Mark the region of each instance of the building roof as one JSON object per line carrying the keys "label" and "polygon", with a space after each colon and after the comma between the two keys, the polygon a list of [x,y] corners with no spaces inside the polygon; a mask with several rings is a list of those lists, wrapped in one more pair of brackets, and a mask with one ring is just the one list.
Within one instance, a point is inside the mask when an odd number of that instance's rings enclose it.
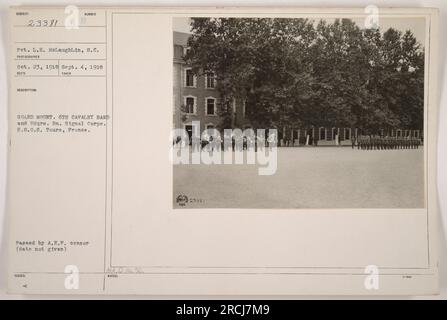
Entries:
{"label": "building roof", "polygon": [[174,45],[180,45],[185,46],[187,45],[187,41],[191,34],[187,33],[173,31],[173,41]]}

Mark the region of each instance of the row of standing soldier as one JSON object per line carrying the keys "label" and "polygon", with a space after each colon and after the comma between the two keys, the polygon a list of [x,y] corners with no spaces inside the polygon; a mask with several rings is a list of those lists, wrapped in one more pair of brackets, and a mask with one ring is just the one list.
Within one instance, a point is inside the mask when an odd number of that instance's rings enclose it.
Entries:
{"label": "row of standing soldier", "polygon": [[421,139],[413,137],[391,137],[387,136],[383,137],[375,136],[359,136],[356,142],[354,138],[352,141],[352,146],[353,150],[357,145],[357,149],[364,150],[380,150],[403,149],[416,149],[423,144],[422,143]]}
{"label": "row of standing soldier", "polygon": [[[351,140],[352,149],[367,150],[380,150],[403,149],[416,149],[423,144],[421,138],[409,137],[372,136],[359,136]],[[257,137],[244,137],[240,140],[241,144],[236,143],[236,141],[233,137],[230,147],[233,150],[243,150],[252,147],[256,149],[260,145],[267,147],[267,148],[272,147],[272,142],[276,140],[276,137],[271,136],[266,139],[260,139]],[[213,137],[207,137],[200,141],[200,149],[213,142]],[[212,144],[218,149],[226,150],[222,139],[218,139]],[[172,143],[176,144],[180,142],[180,139],[177,139]],[[278,143],[280,145],[291,146],[287,143]],[[308,145],[313,145],[312,141]]]}

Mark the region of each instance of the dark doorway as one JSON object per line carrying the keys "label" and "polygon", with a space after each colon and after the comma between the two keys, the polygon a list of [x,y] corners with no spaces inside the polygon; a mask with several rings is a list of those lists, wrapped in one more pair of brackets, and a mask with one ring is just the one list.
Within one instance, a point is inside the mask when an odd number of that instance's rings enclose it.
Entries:
{"label": "dark doorway", "polygon": [[192,142],[193,126],[191,125],[187,125],[186,124],[185,129],[187,132],[189,139],[189,144],[190,146]]}

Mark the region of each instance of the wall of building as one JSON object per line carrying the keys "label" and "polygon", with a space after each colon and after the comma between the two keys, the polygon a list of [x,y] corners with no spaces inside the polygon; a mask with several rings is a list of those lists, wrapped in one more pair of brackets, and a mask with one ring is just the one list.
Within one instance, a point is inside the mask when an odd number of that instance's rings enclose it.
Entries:
{"label": "wall of building", "polygon": [[[193,121],[199,121],[200,123],[201,130],[203,130],[209,125],[218,126],[220,122],[220,119],[218,115],[219,105],[219,94],[217,89],[207,88],[206,85],[206,77],[202,75],[195,76],[194,87],[190,87],[186,86],[186,71],[188,67],[182,59],[183,51],[185,47],[180,45],[174,45],[173,79],[174,124],[175,128],[183,128],[187,125],[191,125]],[[195,100],[195,114],[189,114],[185,112],[184,107],[186,104],[185,97],[193,97]],[[215,98],[215,115],[208,115],[206,111],[206,98]]]}

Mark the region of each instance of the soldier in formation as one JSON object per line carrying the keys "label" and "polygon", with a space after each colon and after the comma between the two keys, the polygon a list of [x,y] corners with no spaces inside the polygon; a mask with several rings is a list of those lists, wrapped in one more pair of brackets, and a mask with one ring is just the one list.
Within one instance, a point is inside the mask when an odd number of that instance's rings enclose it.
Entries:
{"label": "soldier in formation", "polygon": [[357,148],[361,150],[383,150],[406,149],[417,149],[422,145],[421,139],[413,137],[401,137],[379,136],[359,136],[357,139]]}

